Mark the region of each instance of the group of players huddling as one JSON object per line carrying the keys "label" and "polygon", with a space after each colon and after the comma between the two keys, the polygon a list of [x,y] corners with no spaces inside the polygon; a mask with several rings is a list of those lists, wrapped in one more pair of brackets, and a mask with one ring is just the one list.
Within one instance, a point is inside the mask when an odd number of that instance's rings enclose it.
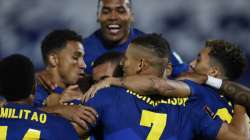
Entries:
{"label": "group of players huddling", "polygon": [[42,71],[35,73],[34,67],[31,60],[25,56],[18,54],[11,55],[0,60],[0,140],[34,139],[63,140],[85,139],[94,140],[102,139],[109,140],[188,140],[198,139],[235,140],[245,140],[250,139],[248,116],[250,112],[250,89],[234,82],[232,82],[241,76],[246,67],[246,56],[238,46],[228,41],[222,40],[207,40],[199,54],[189,65],[182,62],[177,53],[172,50],[167,40],[157,33],[148,34],[132,27],[133,19],[132,0],[98,0],[97,20],[101,27],[91,35],[83,39],[77,32],[67,29],[53,30],[41,41],[41,52],[45,67]]}

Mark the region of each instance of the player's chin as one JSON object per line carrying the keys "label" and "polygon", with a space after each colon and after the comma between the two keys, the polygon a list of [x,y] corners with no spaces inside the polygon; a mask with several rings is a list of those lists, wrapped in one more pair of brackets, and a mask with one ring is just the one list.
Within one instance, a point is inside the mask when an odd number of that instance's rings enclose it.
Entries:
{"label": "player's chin", "polygon": [[110,41],[115,42],[120,42],[123,38],[123,34],[121,33],[113,34],[109,32],[105,34],[105,38]]}
{"label": "player's chin", "polygon": [[80,78],[80,76],[78,75],[73,77],[69,80],[68,84],[69,83],[72,85],[77,83],[77,82]]}

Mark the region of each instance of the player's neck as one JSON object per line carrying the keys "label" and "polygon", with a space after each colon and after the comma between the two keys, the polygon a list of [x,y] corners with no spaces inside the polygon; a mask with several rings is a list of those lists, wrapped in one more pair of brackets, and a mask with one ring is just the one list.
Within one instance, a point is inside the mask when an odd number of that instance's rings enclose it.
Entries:
{"label": "player's neck", "polygon": [[46,70],[46,72],[49,76],[50,74],[50,80],[56,83],[53,83],[60,87],[62,87],[62,88],[66,86],[64,82],[63,81],[63,80],[59,74],[58,70],[59,69],[55,68],[48,67]]}

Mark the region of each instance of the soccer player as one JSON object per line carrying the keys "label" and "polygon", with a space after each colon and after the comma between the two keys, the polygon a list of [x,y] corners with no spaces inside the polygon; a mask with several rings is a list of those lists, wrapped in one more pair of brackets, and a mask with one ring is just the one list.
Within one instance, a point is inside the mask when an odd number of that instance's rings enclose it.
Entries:
{"label": "soccer player", "polygon": [[0,92],[8,102],[0,108],[0,139],[8,140],[21,139],[41,139],[52,140],[65,139],[76,140],[80,138],[77,133],[69,121],[61,117],[46,113],[37,109],[32,106],[32,92],[34,92],[35,84],[34,68],[32,62],[28,58],[21,55],[16,54],[5,58],[0,61]]}
{"label": "soccer player", "polygon": [[93,65],[93,72],[92,74],[93,80],[97,82],[107,77],[121,77],[122,75],[122,71],[120,65],[121,61],[123,58],[123,53],[119,52],[110,52],[112,51],[105,53],[96,59]]}
{"label": "soccer player", "polygon": [[[211,115],[210,108],[214,109],[219,106],[222,106],[224,101],[220,102],[215,100],[216,104],[213,106],[204,101],[204,98],[197,96],[189,98],[165,98],[157,96],[142,96],[130,90],[117,87],[111,87],[98,91],[95,97],[94,97],[87,102],[87,105],[94,107],[97,111],[99,115],[96,128],[94,132],[101,131],[103,139],[174,139],[192,139],[196,138],[209,139],[243,139],[247,134],[245,126],[244,112],[244,108],[239,107],[235,107],[234,122],[239,121],[236,126],[222,122],[217,116]],[[125,59],[123,68],[125,76],[141,75],[140,76],[146,75],[161,78],[163,75],[166,67],[169,71],[171,67],[169,63],[170,51],[168,44],[165,40],[158,35],[153,34],[137,38],[133,40],[125,54]],[[200,91],[206,91],[206,94],[210,94],[210,100],[218,97],[211,97],[215,94],[215,91],[211,89],[203,87],[198,87],[193,93],[198,95]],[[185,83],[179,84],[181,88],[175,92],[180,92],[183,90],[190,90],[189,86],[193,86],[187,82],[185,85]],[[237,131],[234,130],[237,125]],[[203,109],[205,106],[206,112]]]}
{"label": "soccer player", "polygon": [[[107,52],[96,59],[93,65],[93,68],[92,81],[90,80],[86,82],[87,81],[81,81],[81,83],[79,82],[80,85],[85,85],[88,83],[92,83],[92,84],[84,94],[81,99],[84,103],[85,102],[90,98],[94,96],[96,92],[97,91],[102,88],[105,87],[106,83],[106,81],[103,82],[103,79],[110,77],[122,77],[123,73],[123,71],[121,65],[121,61],[123,60],[124,56],[124,54],[120,52]],[[86,83],[83,83],[84,82]]]}
{"label": "soccer player", "polygon": [[47,77],[56,83],[55,84],[59,86],[53,90],[52,90],[40,81],[36,84],[35,97],[33,103],[35,107],[42,107],[41,109],[46,112],[51,113],[55,113],[60,115],[79,125],[85,129],[87,129],[89,125],[95,123],[96,114],[93,109],[85,106],[60,106],[59,104],[65,100],[72,100],[76,98],[81,98],[82,94],[79,88],[76,84],[78,79],[80,78],[83,73],[83,70],[86,66],[82,58],[84,54],[84,50],[81,42],[82,40],[81,36],[73,31],[65,29],[66,30],[57,30],[53,31],[46,36],[42,43],[42,53],[43,57],[46,67],[43,73],[50,76]]}
{"label": "soccer player", "polygon": [[[96,58],[97,58],[103,54],[110,51],[114,51],[125,52],[128,47],[129,43],[135,38],[144,34],[143,32],[133,27],[132,25],[134,21],[134,15],[132,5],[132,0],[98,0],[97,20],[100,25],[100,29],[97,30],[92,34],[88,37],[84,39],[85,53],[84,59],[86,63],[87,67],[86,72],[88,73],[92,73],[92,65]],[[187,65],[182,64],[182,61],[176,52],[171,53],[171,61],[173,65],[174,69],[172,76],[176,76],[182,72],[188,69]]]}
{"label": "soccer player", "polygon": [[[200,52],[197,58],[190,64],[191,72],[188,73],[180,79],[185,79],[189,75],[195,75],[195,77],[189,79],[193,80],[198,79],[200,84],[204,83],[207,79],[207,75],[208,75],[226,80],[230,80],[232,81],[238,79],[243,72],[245,68],[246,64],[246,60],[245,56],[238,46],[232,43],[221,40],[211,40],[206,42],[205,48]],[[180,87],[175,81],[173,82],[169,80],[155,79],[151,77],[139,77],[133,76],[135,77],[130,77],[124,78],[123,86],[124,85],[137,91],[140,93],[148,93],[141,91],[150,90],[156,90],[164,96],[173,97],[186,97],[190,95],[190,92],[177,92],[173,89]],[[245,102],[249,98],[242,98],[248,95],[247,89],[239,86],[240,85],[235,84],[238,90],[235,91],[246,91],[244,92],[237,93],[233,90],[229,88],[225,88],[228,87],[224,85],[221,90],[224,92],[220,92],[229,96],[235,93],[235,94],[236,100],[238,99],[237,103],[244,105],[249,108],[249,104]],[[224,81],[231,86],[235,89],[232,82]],[[244,96],[239,100],[239,94]],[[207,94],[201,94],[202,97]],[[208,82],[209,84],[214,82]],[[172,90],[166,90],[170,88]],[[218,82],[221,84],[223,82]],[[216,86],[211,85],[216,88]],[[229,116],[225,118],[230,118]],[[195,89],[192,89],[193,92]],[[213,111],[217,112],[216,110]],[[230,98],[233,99],[235,98]]]}
{"label": "soccer player", "polygon": [[[80,35],[73,31],[69,30],[56,30],[49,33],[42,42],[41,49],[44,62],[46,66],[45,71],[44,69],[43,73],[49,76],[46,76],[58,86],[53,90],[47,88],[45,84],[40,80],[37,86],[36,91],[34,103],[35,107],[41,107],[46,104],[50,106],[60,103],[58,102],[63,99],[60,98],[67,98],[67,96],[74,96],[75,98],[79,98],[83,95],[76,83],[81,77],[84,72],[84,68],[86,67],[85,63],[82,58],[84,55],[84,51],[82,43],[81,44],[82,39]],[[50,98],[47,97],[50,95]]]}
{"label": "soccer player", "polygon": [[[221,79],[217,77],[216,78],[206,74],[190,72],[188,73],[186,73],[179,78],[180,80],[187,79],[194,81],[200,84],[206,84],[212,87],[220,90],[222,95],[224,95],[230,99],[232,99],[235,103],[240,104],[246,107],[247,108],[248,116],[250,116],[250,101],[249,103],[250,97],[250,89],[238,83],[231,81],[228,79]],[[239,68],[237,67],[232,67],[231,69],[237,70]]]}
{"label": "soccer player", "polygon": [[[107,52],[112,51],[124,52],[128,48],[128,44],[135,38],[144,34],[144,33],[137,29],[132,27],[133,22],[134,20],[134,16],[132,6],[132,0],[98,0],[98,4],[97,19],[98,23],[100,23],[100,29],[97,30],[83,41],[85,51],[84,60],[87,66],[86,71],[88,74],[92,74],[93,64],[96,59],[103,54]],[[173,71],[171,77],[176,77],[181,73],[188,70],[188,65],[184,64],[180,57],[176,52],[171,52],[171,62],[173,66]],[[56,88],[56,85],[53,85],[54,81],[50,80],[49,76],[41,72],[38,75],[38,77],[43,83],[47,85],[47,87],[53,90]]]}

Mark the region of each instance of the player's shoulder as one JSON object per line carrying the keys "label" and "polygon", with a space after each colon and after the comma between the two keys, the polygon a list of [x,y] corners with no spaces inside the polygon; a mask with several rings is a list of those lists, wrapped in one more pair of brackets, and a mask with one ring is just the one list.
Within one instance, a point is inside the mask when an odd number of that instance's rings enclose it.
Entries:
{"label": "player's shoulder", "polygon": [[[117,95],[121,93],[126,92],[126,89],[121,87],[115,86],[109,86],[111,87],[104,88],[97,91],[97,95],[103,95],[106,96],[104,95],[109,96]],[[109,95],[106,94],[107,92],[108,94]]]}
{"label": "player's shoulder", "polygon": [[189,80],[183,80],[183,82],[187,84],[189,87],[191,92],[191,96],[197,96],[202,97],[206,96],[205,97],[214,95],[217,96],[218,96],[218,90],[212,88],[208,86],[203,84],[199,84],[193,81]]}
{"label": "player's shoulder", "polygon": [[200,84],[194,81],[190,80],[185,80],[181,81],[183,82],[190,86],[190,87],[199,88],[203,90],[206,90],[217,91],[217,90],[210,87],[204,84]]}
{"label": "player's shoulder", "polygon": [[132,28],[132,32],[136,35],[144,35],[146,34],[142,31],[136,28]]}
{"label": "player's shoulder", "polygon": [[110,87],[109,87],[98,90],[95,96],[89,100],[89,103],[94,102],[100,102],[100,101],[104,104],[108,103],[106,104],[108,104],[114,101],[122,95],[123,95],[124,92],[126,92],[126,89],[120,87],[112,86]]}
{"label": "player's shoulder", "polygon": [[101,38],[100,33],[100,29],[99,29],[95,31],[87,37],[83,39],[83,42],[86,48],[89,44],[97,43],[100,39]]}

